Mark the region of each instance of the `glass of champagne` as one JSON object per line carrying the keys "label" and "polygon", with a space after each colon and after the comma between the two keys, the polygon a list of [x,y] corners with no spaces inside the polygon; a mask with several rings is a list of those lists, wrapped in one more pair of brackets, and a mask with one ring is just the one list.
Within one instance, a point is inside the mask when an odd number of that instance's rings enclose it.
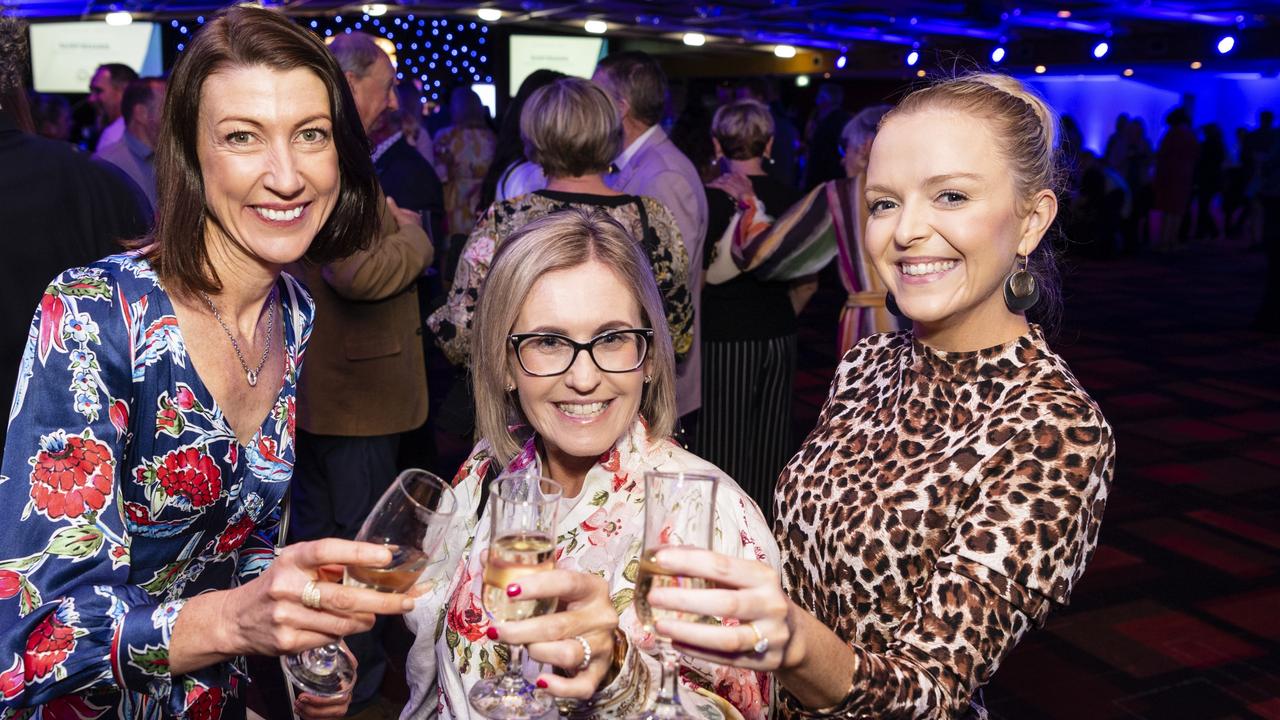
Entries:
{"label": "glass of champagne", "polygon": [[655,623],[661,619],[697,621],[702,617],[695,614],[654,608],[649,603],[648,595],[651,589],[664,587],[701,588],[707,586],[704,579],[672,575],[655,561],[659,551],[668,547],[686,547],[710,549],[714,529],[715,505],[718,476],[679,472],[648,472],[645,476],[645,511],[644,538],[637,578],[634,599],[637,616],[645,630],[658,638],[662,667],[662,674],[657,697],[652,707],[628,720],[695,720],[682,707],[679,696],[678,657],[669,639],[656,634]]}
{"label": "glass of champagne", "polygon": [[[410,469],[401,473],[379,500],[356,536],[356,540],[386,546],[392,553],[392,562],[384,567],[348,566],[344,574],[344,585],[391,593],[404,593],[414,588],[428,565],[437,560],[456,508],[455,498],[449,484],[429,471]],[[324,697],[340,696],[350,691],[356,679],[355,661],[348,650],[338,643],[332,643],[282,658],[282,665],[289,679],[305,692]]]}
{"label": "glass of champagne", "polygon": [[[530,469],[502,475],[492,483],[488,500],[491,523],[490,540],[483,578],[482,602],[487,613],[494,622],[512,622],[546,614],[555,609],[555,598],[523,599],[507,597],[507,587],[525,576],[554,569],[557,513],[563,488],[555,481],[541,477]],[[518,720],[540,718],[556,709],[553,698],[530,683],[523,675],[524,646],[508,646],[510,650],[505,674],[475,683],[469,694],[470,705],[482,716],[496,720]]]}

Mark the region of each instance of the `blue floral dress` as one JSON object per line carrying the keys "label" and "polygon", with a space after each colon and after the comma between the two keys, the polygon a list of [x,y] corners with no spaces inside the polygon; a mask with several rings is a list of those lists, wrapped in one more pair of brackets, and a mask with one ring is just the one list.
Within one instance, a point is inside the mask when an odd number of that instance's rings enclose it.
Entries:
{"label": "blue floral dress", "polygon": [[47,288],[32,323],[17,382],[0,477],[0,653],[0,718],[68,719],[185,717],[218,720],[244,674],[239,660],[174,678],[167,669],[171,633],[184,600],[200,593],[240,585],[261,573],[275,556],[273,538],[293,468],[296,382],[313,319],[313,301],[293,278],[283,274],[278,282],[286,349],[284,385],[274,406],[248,446],[241,444],[191,363],[170,299],[146,259],[129,252],[64,272]]}

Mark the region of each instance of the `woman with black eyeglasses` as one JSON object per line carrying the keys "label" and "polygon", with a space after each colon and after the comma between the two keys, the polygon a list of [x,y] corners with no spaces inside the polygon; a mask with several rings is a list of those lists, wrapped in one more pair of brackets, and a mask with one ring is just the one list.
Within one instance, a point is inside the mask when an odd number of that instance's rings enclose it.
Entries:
{"label": "woman with black eyeglasses", "polygon": [[[713,547],[723,554],[777,565],[777,547],[756,504],[716,467],[686,451],[670,439],[676,417],[674,357],[660,293],[644,253],[622,226],[601,211],[565,210],[527,225],[498,248],[476,307],[471,353],[479,442],[457,476],[455,490],[465,522],[454,526],[456,547],[467,547],[450,580],[419,600],[409,622],[417,637],[407,666],[412,695],[405,718],[426,717],[438,709],[447,717],[473,717],[467,695],[475,682],[505,670],[505,643],[526,645],[528,659],[523,674],[563,702],[563,713],[621,718],[644,709],[660,677],[654,639],[642,630],[631,604],[643,535],[644,474],[650,470],[720,474]],[[531,466],[564,487],[557,526],[556,570],[529,575],[505,589],[510,598],[558,598],[557,612],[520,622],[498,624],[483,610],[482,581],[488,545],[488,510],[482,486],[502,472]],[[686,705],[699,707],[698,716],[766,718],[772,706],[766,676],[682,657],[680,681],[705,690],[683,694]]]}

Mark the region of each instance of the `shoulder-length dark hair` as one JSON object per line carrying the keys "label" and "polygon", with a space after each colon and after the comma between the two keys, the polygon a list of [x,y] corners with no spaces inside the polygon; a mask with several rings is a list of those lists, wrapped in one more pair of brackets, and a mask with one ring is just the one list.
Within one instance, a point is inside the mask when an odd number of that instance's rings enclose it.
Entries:
{"label": "shoulder-length dark hair", "polygon": [[202,29],[178,61],[169,80],[162,125],[155,154],[157,189],[156,220],[152,234],[141,242],[154,269],[168,289],[180,294],[221,291],[222,283],[209,259],[205,226],[209,220],[230,238],[230,234],[206,204],[204,182],[197,152],[201,94],[205,80],[215,72],[232,67],[261,67],[284,71],[302,68],[313,71],[327,87],[341,185],[336,205],[304,256],[309,262],[326,263],[367,247],[380,231],[379,187],[370,155],[369,144],[345,78],[339,66],[318,37],[276,12],[248,6],[235,6],[220,13]]}

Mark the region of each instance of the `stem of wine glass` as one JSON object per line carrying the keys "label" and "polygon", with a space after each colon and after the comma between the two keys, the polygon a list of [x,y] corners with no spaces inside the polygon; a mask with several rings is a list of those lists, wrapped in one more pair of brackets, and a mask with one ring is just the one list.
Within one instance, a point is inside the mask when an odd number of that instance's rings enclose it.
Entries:
{"label": "stem of wine glass", "polygon": [[658,637],[661,662],[661,671],[662,675],[658,690],[658,694],[652,712],[654,717],[664,717],[677,718],[685,716],[679,698],[678,654],[674,651],[670,639]]}
{"label": "stem of wine glass", "polygon": [[507,644],[509,652],[509,661],[500,682],[502,688],[517,692],[528,686],[528,681],[523,674],[523,666],[526,653],[526,649],[524,645]]}

